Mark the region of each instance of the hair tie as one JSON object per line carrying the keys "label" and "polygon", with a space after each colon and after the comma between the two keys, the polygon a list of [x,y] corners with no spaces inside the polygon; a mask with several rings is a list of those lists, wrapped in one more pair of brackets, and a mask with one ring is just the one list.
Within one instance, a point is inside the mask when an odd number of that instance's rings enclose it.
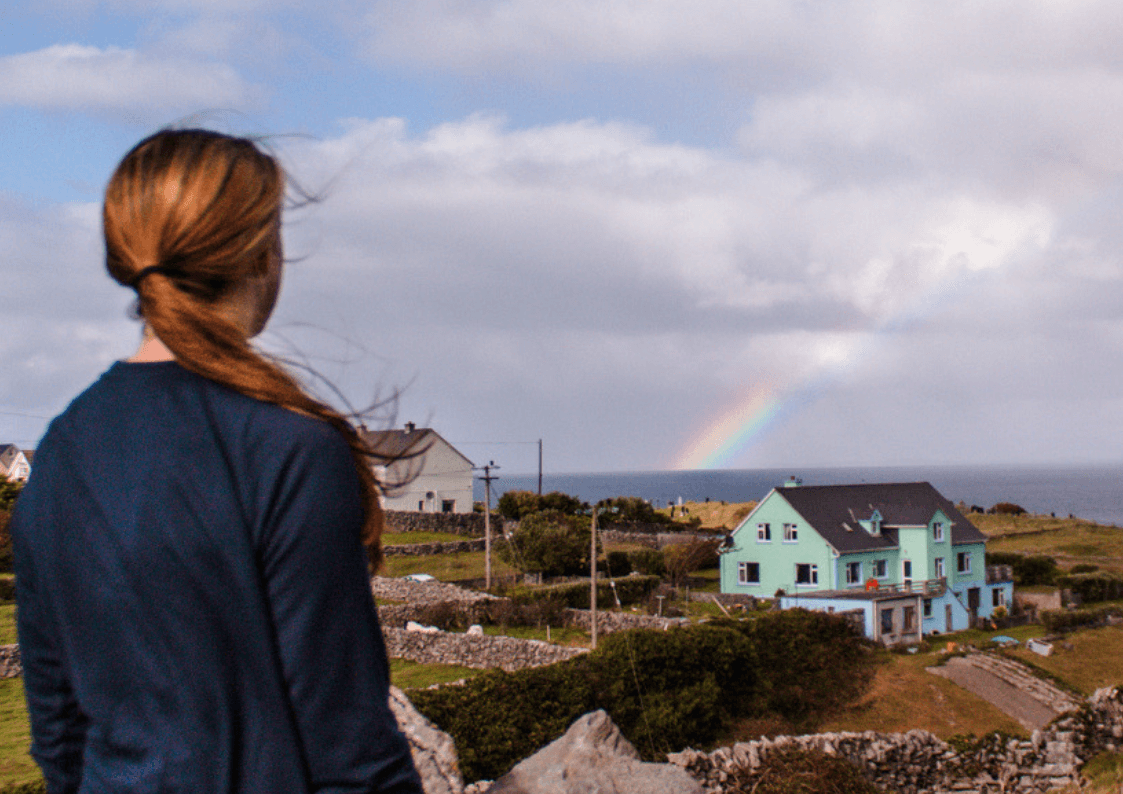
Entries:
{"label": "hair tie", "polygon": [[136,289],[141,281],[149,275],[156,274],[171,275],[169,269],[161,265],[151,265],[141,269],[132,277],[127,286]]}

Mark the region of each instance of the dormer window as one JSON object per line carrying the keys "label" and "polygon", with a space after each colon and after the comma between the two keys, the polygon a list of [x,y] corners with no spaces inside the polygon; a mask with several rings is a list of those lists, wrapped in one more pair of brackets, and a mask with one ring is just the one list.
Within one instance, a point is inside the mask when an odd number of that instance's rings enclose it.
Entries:
{"label": "dormer window", "polygon": [[944,524],[941,522],[933,522],[932,526],[933,538],[933,542],[944,542]]}
{"label": "dormer window", "polygon": [[882,516],[878,510],[874,510],[868,525],[870,534],[876,536],[880,535],[881,533]]}

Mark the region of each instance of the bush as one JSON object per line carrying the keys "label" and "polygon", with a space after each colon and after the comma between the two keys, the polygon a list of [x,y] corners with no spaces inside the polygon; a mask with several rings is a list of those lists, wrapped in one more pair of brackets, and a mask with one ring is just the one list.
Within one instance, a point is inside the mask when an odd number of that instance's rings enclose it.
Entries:
{"label": "bush", "polygon": [[1008,502],[998,502],[987,513],[1002,515],[1024,515],[1027,511],[1017,504]]}
{"label": "bush", "polygon": [[609,510],[599,516],[599,525],[606,526],[617,523],[634,523],[667,524],[673,523],[668,515],[657,512],[649,502],[638,497],[619,497],[602,501],[599,505]]}
{"label": "bush", "polygon": [[632,566],[629,554],[623,551],[611,551],[606,554],[605,561],[605,568],[610,576],[622,576],[626,575],[632,571]]}
{"label": "bush", "polygon": [[1098,565],[1084,563],[1080,563],[1072,567],[1069,572],[1071,574],[1092,573],[1100,570]]}
{"label": "bush", "polygon": [[1105,571],[1099,571],[1090,573],[1078,573],[1056,577],[1056,583],[1059,587],[1071,589],[1074,593],[1078,594],[1084,603],[1092,603],[1123,598],[1123,576]]}
{"label": "bush", "polygon": [[677,587],[682,585],[688,575],[695,571],[707,568],[716,568],[719,564],[718,550],[722,542],[720,538],[713,539],[694,539],[684,543],[677,543],[667,547],[663,553],[667,573],[673,585]]}
{"label": "bush", "polygon": [[0,510],[0,572],[5,573],[11,573],[13,570],[13,554],[12,541],[8,529],[10,514],[7,510]]}
{"label": "bush", "polygon": [[1055,558],[1044,555],[1025,555],[1014,552],[986,552],[986,565],[1010,565],[1013,569],[1014,583],[1019,586],[1042,585],[1053,584],[1058,571]]}
{"label": "bush", "polygon": [[629,558],[632,569],[643,575],[661,577],[665,575],[666,569],[663,554],[654,549],[640,549],[628,553]]}
{"label": "bush", "polygon": [[5,480],[0,480],[0,511],[10,511],[15,502],[22,490],[24,483],[18,481],[14,482]]}
{"label": "bush", "polygon": [[590,518],[583,516],[568,516],[555,511],[532,513],[521,520],[518,527],[505,544],[499,545],[499,555],[504,561],[523,572],[541,572],[548,576],[583,573],[588,570],[590,549]]}
{"label": "bush", "polygon": [[541,497],[539,509],[560,512],[567,515],[576,515],[589,509],[589,505],[578,498],[559,491],[553,491]]}
{"label": "bush", "polygon": [[609,635],[595,651],[559,664],[509,673],[495,671],[473,678],[461,686],[410,692],[410,697],[419,710],[454,738],[466,780],[497,779],[519,761],[562,734],[579,715],[603,707],[646,760],[662,759],[666,752],[712,743],[733,720],[794,707],[796,715],[820,714],[861,692],[872,673],[869,646],[844,619],[833,615],[795,611],[765,615],[754,621],[719,621],[662,632],[635,630]]}
{"label": "bush", "polygon": [[1040,613],[1040,619],[1048,633],[1068,631],[1078,628],[1097,625],[1103,623],[1109,615],[1121,616],[1121,609],[1111,606],[1102,606],[1094,609],[1066,610],[1046,610]]}
{"label": "bush", "polygon": [[540,497],[532,491],[520,490],[511,490],[506,492],[498,499],[496,511],[506,519],[517,521],[540,510]]}
{"label": "bush", "polygon": [[770,751],[763,759],[759,768],[749,775],[742,773],[735,776],[732,787],[726,789],[736,794],[835,794],[878,794],[879,790],[863,776],[859,768],[844,758],[815,750],[802,750],[792,746]]}

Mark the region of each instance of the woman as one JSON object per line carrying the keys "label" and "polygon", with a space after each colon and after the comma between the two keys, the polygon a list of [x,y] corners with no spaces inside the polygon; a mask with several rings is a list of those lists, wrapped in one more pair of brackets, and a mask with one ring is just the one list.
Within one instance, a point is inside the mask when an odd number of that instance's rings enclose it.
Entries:
{"label": "woman", "polygon": [[275,304],[282,271],[280,226],[285,180],[278,164],[249,141],[202,130],[163,131],[139,143],[120,163],[107,188],[103,214],[108,271],[116,281],[136,290],[145,327],[143,344],[130,360],[116,363],[54,420],[37,451],[35,470],[16,507],[11,526],[16,557],[19,635],[35,757],[52,792],[421,792],[407,746],[388,708],[388,667],[369,586],[364,542],[376,560],[382,519],[371,469],[354,429],[339,414],[310,397],[281,369],[255,352],[247,341],[262,330]]}

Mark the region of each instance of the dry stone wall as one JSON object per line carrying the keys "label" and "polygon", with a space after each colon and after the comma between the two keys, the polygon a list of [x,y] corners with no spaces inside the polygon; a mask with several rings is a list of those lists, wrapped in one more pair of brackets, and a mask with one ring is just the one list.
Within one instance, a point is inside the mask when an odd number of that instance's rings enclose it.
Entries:
{"label": "dry stone wall", "polygon": [[477,669],[502,669],[508,672],[552,664],[586,653],[588,649],[560,646],[536,640],[526,640],[503,636],[475,635],[436,631],[430,632],[391,628],[383,628],[388,655],[393,658],[403,658],[425,664],[437,663],[457,665]]}
{"label": "dry stone wall", "polygon": [[902,794],[941,794],[946,791],[967,794],[1040,794],[1054,788],[1080,785],[1080,766],[1098,752],[1123,749],[1123,699],[1115,687],[1098,690],[1079,710],[1059,717],[1045,729],[1034,732],[1028,741],[995,734],[960,752],[926,731],[886,734],[873,732],[855,733],[830,733],[793,737],[766,738],[719,749],[710,753],[688,750],[668,756],[669,761],[684,768],[703,784],[707,794],[751,789],[768,754],[786,746],[841,756],[858,766],[876,786]]}
{"label": "dry stone wall", "polygon": [[4,679],[16,677],[21,674],[21,666],[19,644],[10,644],[8,645],[0,645],[0,679]]}
{"label": "dry stone wall", "polygon": [[[431,513],[387,510],[385,514],[386,525],[390,531],[403,533],[420,531],[433,532],[442,532],[481,538],[485,533],[485,517],[483,513]],[[493,513],[491,517],[491,527],[493,532],[503,532],[503,518]]]}
{"label": "dry stone wall", "polygon": [[485,539],[479,538],[470,540],[458,541],[436,542],[400,544],[388,544],[383,546],[383,553],[387,556],[429,556],[454,553],[485,551]]}

